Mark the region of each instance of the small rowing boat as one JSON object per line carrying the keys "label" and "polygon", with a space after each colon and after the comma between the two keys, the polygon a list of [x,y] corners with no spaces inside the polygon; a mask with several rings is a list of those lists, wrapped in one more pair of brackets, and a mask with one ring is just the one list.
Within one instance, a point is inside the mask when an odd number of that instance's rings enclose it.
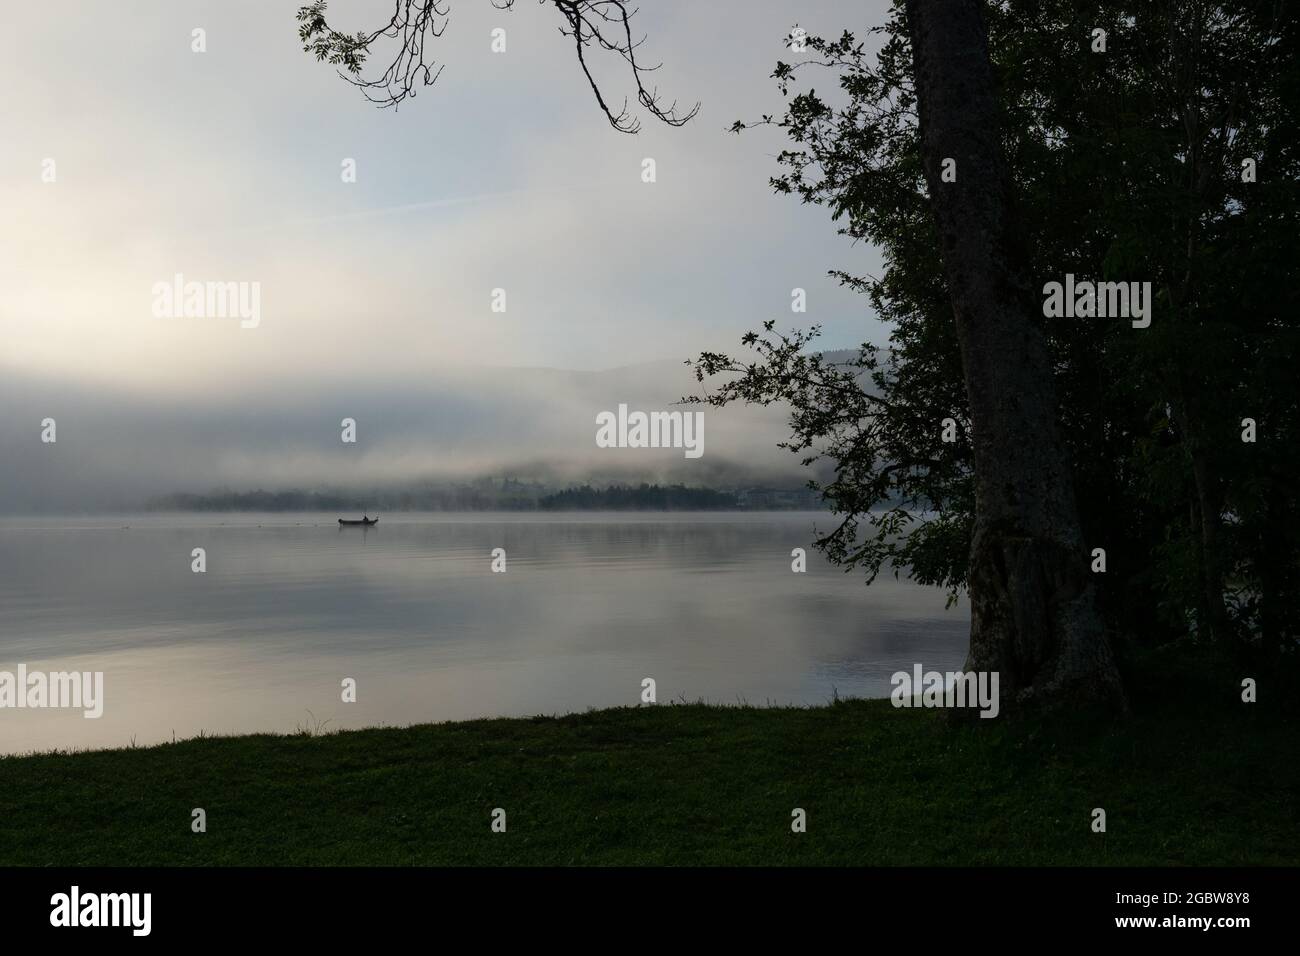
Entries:
{"label": "small rowing boat", "polygon": [[370,519],[366,516],[359,520],[337,519],[340,526],[372,526],[378,523],[379,518]]}

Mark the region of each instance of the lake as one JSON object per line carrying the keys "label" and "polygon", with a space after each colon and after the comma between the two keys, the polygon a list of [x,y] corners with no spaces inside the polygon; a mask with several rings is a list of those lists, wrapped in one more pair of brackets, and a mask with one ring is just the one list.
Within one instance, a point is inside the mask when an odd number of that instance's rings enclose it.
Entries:
{"label": "lake", "polygon": [[[654,678],[659,704],[675,700],[762,704],[823,704],[834,696],[885,697],[891,674],[917,662],[942,671],[961,667],[968,644],[968,605],[945,609],[945,592],[884,576],[871,586],[831,566],[810,546],[814,530],[834,527],[826,513],[490,513],[385,514],[376,528],[339,528],[335,514],[161,514],[86,518],[0,517],[0,671],[103,671],[103,716],[93,720],[72,709],[0,708],[0,752],[142,745],[197,735],[392,725],[498,715],[556,714],[640,702],[643,678]],[[791,550],[807,548],[807,573],[791,572]],[[206,573],[192,572],[194,548],[206,549]],[[506,572],[490,571],[494,548],[505,549]],[[343,679],[356,680],[356,702],[342,701]]]}

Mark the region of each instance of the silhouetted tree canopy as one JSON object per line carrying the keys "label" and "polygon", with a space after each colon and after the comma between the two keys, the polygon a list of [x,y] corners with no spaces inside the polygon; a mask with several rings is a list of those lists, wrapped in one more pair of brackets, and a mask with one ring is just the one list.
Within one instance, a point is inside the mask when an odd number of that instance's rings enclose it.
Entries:
{"label": "silhouetted tree canopy", "polygon": [[[1128,639],[1154,643],[1185,637],[1293,652],[1300,637],[1300,378],[1296,374],[1300,265],[1300,165],[1297,7],[1269,0],[1089,5],[1050,0],[984,4],[1003,121],[1002,152],[1011,169],[1016,214],[1035,289],[1070,272],[1082,279],[1153,282],[1154,304],[1150,328],[1133,330],[1125,320],[1035,318],[1051,349],[1058,408],[1088,546],[1106,549],[1106,573],[1095,574],[1109,626]],[[950,299],[923,171],[912,54],[901,2],[885,25],[866,33],[882,45],[872,53],[855,33],[808,40],[808,55],[776,67],[773,76],[788,101],[785,112],[734,126],[772,125],[789,138],[773,188],[828,209],[844,236],[876,244],[885,259],[880,276],[831,273],[866,297],[892,331],[886,348],[864,344],[853,360],[831,363],[812,350],[819,328],[780,330],[773,320],[743,337],[753,360],[704,352],[696,364],[707,404],[786,401],[793,407],[791,448],[809,462],[824,456],[836,464],[835,478],[820,489],[841,520],[819,543],[833,561],[865,569],[869,580],[886,568],[960,594],[967,588],[974,509],[969,414]],[[962,441],[940,441],[944,418],[956,419]],[[809,71],[833,79],[831,89],[802,88]],[[1092,50],[1094,28],[1106,30],[1106,52]],[[1247,418],[1255,422],[1256,441],[1243,441]]]}

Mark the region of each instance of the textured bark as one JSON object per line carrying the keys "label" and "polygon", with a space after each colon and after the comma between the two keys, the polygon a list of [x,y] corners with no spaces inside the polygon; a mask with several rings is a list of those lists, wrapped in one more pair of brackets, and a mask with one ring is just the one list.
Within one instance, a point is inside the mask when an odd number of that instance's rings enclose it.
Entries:
{"label": "textured bark", "polygon": [[[1003,707],[1010,712],[1096,705],[1123,710],[1124,696],[1096,602],[1087,549],[1082,539],[1069,463],[1059,433],[1049,349],[1033,315],[1042,302],[1031,293],[1017,239],[1010,177],[1002,154],[998,108],[980,0],[907,0],[906,9],[913,53],[922,153],[960,345],[971,420],[976,490],[976,513],[970,560],[971,646],[967,669],[999,671]],[[940,177],[944,157],[956,159],[957,181],[943,184]]]}
{"label": "textured bark", "polygon": [[1293,548],[1286,531],[1288,527],[1286,484],[1282,475],[1272,473],[1265,499],[1266,515],[1261,545],[1260,582],[1261,597],[1260,624],[1261,645],[1267,661],[1276,663],[1280,657],[1284,636],[1284,612],[1289,594],[1295,594]]}
{"label": "textured bark", "polygon": [[[1208,453],[1209,443],[1202,411],[1192,397],[1197,393],[1194,385],[1189,389],[1188,376],[1179,357],[1172,361],[1173,409],[1192,474],[1196,504],[1198,565],[1200,577],[1200,624],[1216,642],[1228,642],[1234,634],[1225,599],[1225,576],[1221,557],[1223,493]],[[1194,70],[1187,70],[1182,84],[1183,128],[1186,139],[1186,210],[1195,210],[1204,206],[1206,189],[1216,163],[1203,161],[1207,148],[1198,118],[1203,94]],[[1194,322],[1194,289],[1199,238],[1198,217],[1194,214],[1187,215],[1180,229],[1186,234],[1185,253],[1181,280],[1168,286],[1174,320]],[[1175,33],[1179,60],[1193,63],[1201,41],[1205,10],[1191,5],[1183,12],[1188,16]]]}
{"label": "textured bark", "polygon": [[1192,514],[1200,588],[1199,609],[1199,622],[1204,632],[1216,641],[1228,643],[1233,633],[1225,599],[1225,576],[1220,556],[1223,552],[1222,537],[1223,494],[1220,483],[1212,468],[1200,415],[1188,396],[1186,377],[1177,365],[1173,363],[1167,376],[1172,388],[1171,410],[1191,474],[1193,483]]}
{"label": "textured bark", "polygon": [[1225,601],[1225,578],[1220,557],[1223,551],[1221,530],[1222,497],[1203,446],[1197,441],[1197,446],[1190,452],[1197,504],[1200,537],[1199,542],[1202,598],[1206,611],[1206,620],[1212,636],[1216,641],[1225,642],[1232,638],[1233,632]]}

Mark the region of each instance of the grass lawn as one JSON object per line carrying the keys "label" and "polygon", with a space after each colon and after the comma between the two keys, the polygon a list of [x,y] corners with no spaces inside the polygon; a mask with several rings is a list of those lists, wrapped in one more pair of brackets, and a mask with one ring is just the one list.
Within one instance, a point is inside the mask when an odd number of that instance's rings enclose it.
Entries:
{"label": "grass lawn", "polygon": [[[896,710],[886,701],[850,701],[805,710],[676,705],[615,709],[557,718],[501,719],[324,734],[193,739],[152,748],[0,758],[0,865],[454,864],[1097,864],[1300,864],[1300,777],[1295,719],[1250,705],[1165,708],[1118,723],[948,727],[936,711]],[[191,833],[191,809],[206,809],[207,833]],[[807,833],[791,833],[791,810],[806,809]],[[1106,809],[1107,833],[1091,832],[1092,808]],[[494,807],[507,810],[507,833],[490,831]]]}

